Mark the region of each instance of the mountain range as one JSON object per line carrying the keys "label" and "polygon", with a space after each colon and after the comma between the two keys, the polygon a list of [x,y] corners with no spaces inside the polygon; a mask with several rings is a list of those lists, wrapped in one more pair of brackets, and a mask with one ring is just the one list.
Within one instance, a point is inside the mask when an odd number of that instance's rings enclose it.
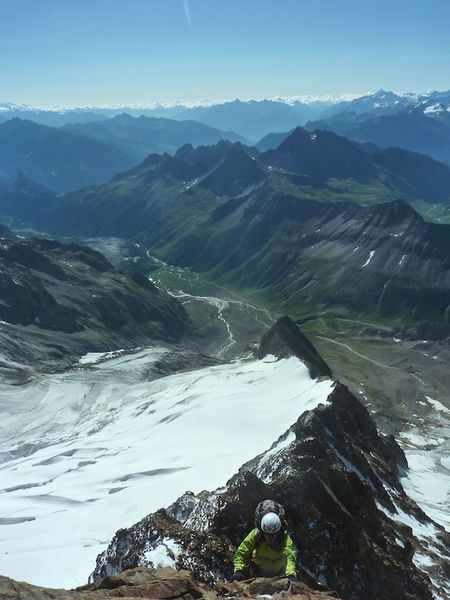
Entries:
{"label": "mountain range", "polygon": [[390,147],[402,148],[428,155],[437,160],[450,164],[450,112],[447,108],[428,112],[422,107],[405,110],[399,113],[379,116],[349,112],[340,113],[325,120],[309,122],[305,127],[312,131],[318,128],[333,131],[350,139],[360,142],[369,142],[383,148]]}
{"label": "mountain range", "polygon": [[275,132],[284,132],[313,120],[326,119],[344,112],[354,112],[358,114],[377,116],[396,114],[404,110],[417,109],[430,114],[440,110],[446,113],[450,100],[450,92],[446,91],[440,92],[436,91],[419,94],[415,93],[397,94],[383,89],[349,100],[342,100],[338,97],[296,98],[285,98],[258,100],[238,100],[197,105],[178,103],[171,105],[107,107],[91,107],[72,109],[40,109],[0,102],[0,122],[15,117],[32,120],[46,125],[59,126],[69,123],[85,123],[113,117],[125,113],[135,117],[143,116],[182,120],[194,120],[221,130],[231,130],[255,143],[268,133]]}
{"label": "mountain range", "polygon": [[399,195],[411,201],[421,198],[425,202],[445,203],[450,196],[450,169],[424,156],[392,149],[370,152],[332,133],[319,131],[312,134],[298,127],[276,150],[252,156],[241,146],[225,142],[210,148],[185,146],[174,155],[151,155],[140,165],[104,184],[57,197],[23,180],[18,182],[16,191],[0,194],[0,214],[22,224],[55,234],[78,236],[115,236],[137,241],[171,263],[189,267],[232,285],[262,290],[266,296],[293,314],[303,316],[318,309],[341,315],[347,311],[397,320],[404,325],[415,320],[436,322],[442,324],[441,337],[448,334],[448,307],[450,303],[448,273],[449,240],[448,226],[425,222]]}
{"label": "mountain range", "polygon": [[55,128],[16,118],[0,124],[0,185],[9,186],[20,173],[57,192],[64,192],[107,180],[117,173],[123,171],[140,162],[151,152],[166,152],[173,153],[181,146],[188,142],[194,145],[216,143],[222,139],[246,142],[243,138],[231,132],[223,132],[197,122],[140,117],[136,119],[124,114],[113,118],[95,122]]}
{"label": "mountain range", "polygon": [[245,139],[231,131],[222,131],[201,123],[191,120],[177,120],[142,116],[135,118],[125,113],[108,119],[81,124],[71,124],[65,125],[64,130],[82,134],[106,143],[112,143],[134,157],[136,164],[142,160],[151,153],[165,153],[173,154],[184,144],[189,143],[195,146],[202,145],[214,145],[223,138],[233,142],[248,143]]}
{"label": "mountain range", "polygon": [[[436,160],[450,163],[450,92],[435,92],[424,95],[400,95],[381,90],[375,93],[343,102],[292,100],[235,101],[207,106],[186,107],[182,105],[149,109],[130,108],[128,113],[115,109],[50,111],[4,104],[0,108],[0,150],[0,185],[8,187],[19,171],[55,191],[64,192],[104,181],[140,162],[150,153],[175,153],[182,145],[189,143],[194,146],[214,144],[223,139],[248,145],[254,142],[261,153],[276,148],[297,126],[306,124],[306,129],[313,133],[317,129],[331,131],[365,145],[366,149],[396,147],[428,155]],[[61,126],[50,128],[29,121]]]}
{"label": "mountain range", "polygon": [[[397,147],[428,155],[436,160],[450,164],[450,92],[434,93],[411,102],[411,98],[403,97],[382,90],[376,94],[347,102],[337,103],[323,112],[320,119],[307,122],[305,128],[312,132],[318,129],[332,131],[356,142],[373,144],[382,148]],[[256,145],[260,151],[276,148],[291,132],[290,131],[266,134]]]}
{"label": "mountain range", "polygon": [[118,172],[131,167],[135,162],[131,156],[113,144],[95,140],[89,137],[61,129],[38,124],[31,121],[14,118],[0,125],[0,185],[7,187],[14,181],[20,172],[55,191],[62,192],[107,180]]}

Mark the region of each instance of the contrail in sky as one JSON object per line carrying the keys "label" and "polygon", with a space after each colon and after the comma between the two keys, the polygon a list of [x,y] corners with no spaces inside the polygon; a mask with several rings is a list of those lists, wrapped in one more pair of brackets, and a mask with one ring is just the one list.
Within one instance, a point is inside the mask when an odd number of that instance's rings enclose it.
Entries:
{"label": "contrail in sky", "polygon": [[186,20],[190,28],[192,25],[191,16],[189,7],[188,0],[184,0],[183,3],[184,11],[186,18]]}

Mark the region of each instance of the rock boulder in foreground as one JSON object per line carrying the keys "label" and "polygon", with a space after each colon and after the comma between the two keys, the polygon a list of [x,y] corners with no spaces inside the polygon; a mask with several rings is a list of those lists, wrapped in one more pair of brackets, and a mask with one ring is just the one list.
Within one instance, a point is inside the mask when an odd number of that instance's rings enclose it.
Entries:
{"label": "rock boulder in foreground", "polygon": [[[262,594],[273,595],[274,600],[285,595],[288,584],[286,579],[276,580],[261,579],[229,584],[219,583],[213,587],[201,586],[188,571],[176,571],[169,567],[161,569],[151,569],[141,567],[113,576],[106,577],[94,583],[72,590],[54,589],[44,588],[19,582],[0,576],[0,599],[5,600],[101,600],[113,598],[175,600],[196,600],[204,597],[210,600],[223,597],[246,598],[255,598]],[[291,599],[296,600],[325,600],[336,597],[323,592],[315,591],[300,583],[295,583]]]}

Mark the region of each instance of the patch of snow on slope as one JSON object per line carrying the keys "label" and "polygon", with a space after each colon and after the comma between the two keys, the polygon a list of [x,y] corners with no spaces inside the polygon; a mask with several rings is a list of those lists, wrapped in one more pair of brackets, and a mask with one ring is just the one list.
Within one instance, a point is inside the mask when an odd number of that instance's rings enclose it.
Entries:
{"label": "patch of snow on slope", "polygon": [[442,412],[448,415],[450,415],[450,410],[446,408],[443,404],[438,401],[434,400],[428,396],[426,396],[427,401],[438,411]]}
{"label": "patch of snow on slope", "polygon": [[268,482],[267,478],[264,474],[264,466],[271,464],[270,472],[280,462],[283,460],[281,456],[284,450],[290,446],[295,441],[296,437],[294,432],[290,431],[284,436],[271,448],[266,452],[264,454],[258,462],[256,474],[262,481]]}
{"label": "patch of snow on slope", "polygon": [[438,401],[433,400],[427,395],[426,399],[433,409],[425,425],[418,425],[401,434],[399,441],[405,453],[409,467],[406,477],[402,477],[402,484],[405,490],[432,519],[450,531],[450,516],[449,512],[450,500],[450,411]]}
{"label": "patch of snow on slope", "polygon": [[437,114],[443,112],[443,109],[441,105],[439,104],[435,104],[429,106],[424,109],[424,114]]}
{"label": "patch of snow on slope", "polygon": [[95,559],[119,528],[131,525],[146,515],[172,503],[187,490],[197,493],[204,489],[214,490],[228,480],[244,462],[263,452],[293,424],[302,412],[326,401],[333,382],[311,380],[306,367],[295,358],[280,360],[269,359],[216,366],[147,381],[148,368],[168,349],[153,348],[61,374],[44,376],[24,386],[0,386],[0,411],[3,425],[0,435],[2,486],[0,490],[0,515],[13,521],[0,522],[0,555],[2,559],[2,575],[50,587],[73,587],[85,583],[95,564]]}
{"label": "patch of snow on slope", "polygon": [[90,352],[86,354],[79,359],[79,364],[82,365],[94,364],[104,360],[108,360],[112,358],[115,358],[124,352],[124,350],[116,350],[118,351],[102,352]]}
{"label": "patch of snow on slope", "polygon": [[367,266],[371,261],[375,252],[376,251],[370,251],[370,253],[369,257],[365,263],[361,266],[363,268]]}
{"label": "patch of snow on slope", "polygon": [[181,550],[180,545],[170,538],[163,538],[158,546],[149,550],[144,553],[144,557],[147,564],[152,563],[154,568],[173,567],[175,569],[176,559]]}

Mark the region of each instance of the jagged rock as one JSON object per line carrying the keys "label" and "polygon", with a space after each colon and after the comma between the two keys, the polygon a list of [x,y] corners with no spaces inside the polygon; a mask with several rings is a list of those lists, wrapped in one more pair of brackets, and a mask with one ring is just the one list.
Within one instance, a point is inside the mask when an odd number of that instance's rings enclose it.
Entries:
{"label": "jagged rock", "polygon": [[[231,578],[233,549],[253,526],[254,508],[262,498],[273,498],[285,506],[290,526],[290,533],[298,549],[300,582],[308,582],[308,573],[347,600],[385,600],[392,597],[401,600],[431,600],[430,579],[411,561],[415,551],[433,548],[446,562],[449,550],[435,538],[422,541],[413,536],[411,528],[397,520],[405,512],[410,519],[427,525],[438,533],[444,534],[403,491],[399,473],[408,468],[405,456],[393,438],[380,435],[366,410],[344,386],[337,384],[329,399],[329,404],[305,413],[269,450],[245,464],[225,487],[210,493],[205,491],[197,495],[187,492],[172,505],[145,518],[130,528],[118,531],[107,550],[98,557],[93,580],[139,565],[158,566],[169,564],[178,568],[189,568],[200,581],[211,583],[220,577]],[[441,568],[439,577],[434,573],[434,586],[445,580],[445,570]]]}
{"label": "jagged rock", "polygon": [[320,376],[331,377],[331,370],[310,341],[287,315],[280,318],[270,330],[263,335],[257,354],[257,358],[262,358],[267,355],[271,354],[280,358],[284,358],[293,354],[303,361],[308,367],[311,377],[316,378]]}
{"label": "jagged rock", "polygon": [[[271,594],[280,599],[286,594],[287,583],[285,579],[277,580],[265,579],[251,580],[237,584],[220,583],[211,588],[198,584],[192,574],[187,571],[176,571],[169,567],[155,570],[141,567],[113,576],[108,576],[92,584],[82,586],[74,590],[50,589],[19,582],[0,576],[0,597],[4,600],[96,600],[112,598],[124,598],[133,599],[142,598],[156,600],[195,600],[202,598],[209,600],[225,596],[239,598],[255,598],[262,593]],[[316,592],[301,584],[295,583],[291,599],[296,600],[324,600],[335,597],[321,592]]]}
{"label": "jagged rock", "polygon": [[[117,576],[106,577],[95,583],[77,588],[81,598],[91,599],[109,597],[133,597],[157,599],[168,599],[183,598],[187,600],[194,600],[203,596],[206,590],[198,585],[190,573],[185,571],[176,571],[169,567],[164,569],[152,570],[140,568],[128,571]],[[105,589],[110,591],[105,593]]]}

